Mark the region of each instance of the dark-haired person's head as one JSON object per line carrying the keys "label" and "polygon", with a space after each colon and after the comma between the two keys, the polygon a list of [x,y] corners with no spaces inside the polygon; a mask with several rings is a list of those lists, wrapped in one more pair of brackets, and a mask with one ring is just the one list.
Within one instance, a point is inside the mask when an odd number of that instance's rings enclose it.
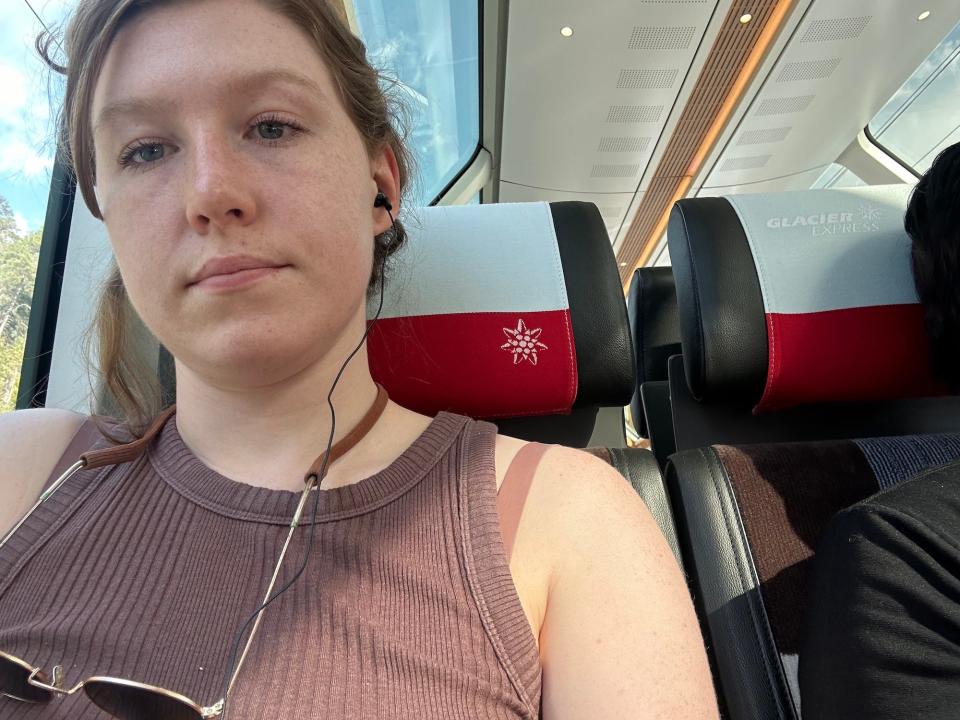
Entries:
{"label": "dark-haired person's head", "polygon": [[960,142],[943,150],[913,191],[905,218],[905,229],[912,239],[912,269],[920,301],[924,309],[925,325],[931,344],[933,365],[936,376],[947,384],[952,392],[960,392]]}

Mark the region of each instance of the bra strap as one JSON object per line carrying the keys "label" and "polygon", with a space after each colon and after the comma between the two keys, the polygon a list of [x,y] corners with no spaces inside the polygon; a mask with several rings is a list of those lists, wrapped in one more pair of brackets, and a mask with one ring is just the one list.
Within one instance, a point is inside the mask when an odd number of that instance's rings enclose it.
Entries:
{"label": "bra strap", "polygon": [[497,508],[505,553],[508,563],[510,562],[520,520],[533,478],[543,455],[551,446],[539,443],[527,443],[516,454],[508,467],[497,495]]}

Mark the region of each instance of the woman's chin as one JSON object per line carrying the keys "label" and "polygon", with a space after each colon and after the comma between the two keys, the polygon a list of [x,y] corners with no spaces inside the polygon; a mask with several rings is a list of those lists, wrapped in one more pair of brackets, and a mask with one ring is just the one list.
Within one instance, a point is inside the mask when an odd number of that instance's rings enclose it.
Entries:
{"label": "woman's chin", "polygon": [[243,388],[253,388],[270,386],[298,376],[320,359],[301,342],[296,342],[264,344],[261,337],[257,342],[206,343],[206,347],[194,348],[193,357],[184,357],[184,363],[199,375],[214,380],[214,384],[222,387]]}

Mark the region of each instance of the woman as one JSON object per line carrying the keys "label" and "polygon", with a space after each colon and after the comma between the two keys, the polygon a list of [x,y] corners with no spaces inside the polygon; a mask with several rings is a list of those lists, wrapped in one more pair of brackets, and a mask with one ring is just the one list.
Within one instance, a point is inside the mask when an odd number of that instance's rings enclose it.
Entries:
{"label": "woman", "polygon": [[[227,688],[232,717],[515,718],[543,718],[717,717],[705,655],[683,578],[652,518],[625,480],[604,464],[579,451],[553,446],[537,465],[508,566],[495,516],[495,494],[522,442],[496,434],[493,426],[444,413],[432,420],[390,403],[380,413],[363,343],[367,287],[403,230],[390,222],[407,180],[407,157],[362,46],[321,0],[195,0],[189,1],[81,0],[66,36],[70,62],[65,114],[73,163],[85,202],[106,224],[122,278],[109,287],[101,309],[100,350],[109,354],[123,295],[176,360],[176,408],[148,431],[149,448],[127,462],[82,471],[65,481],[0,550],[0,651],[21,660],[45,702],[35,705],[0,698],[0,717],[107,717],[81,692],[62,694],[92,676],[113,676],[181,694],[216,717]],[[29,509],[83,418],[53,409],[19,412],[1,418],[0,523],[9,528]],[[240,662],[244,624],[260,606],[304,489],[304,473],[323,484],[310,498],[274,589],[290,585],[259,617],[261,625]],[[106,381],[125,406],[127,430],[139,436],[154,415],[139,399],[146,375],[125,373],[126,362],[107,356]],[[363,423],[371,426],[324,468],[322,452]],[[88,694],[117,692],[117,685],[91,683]],[[330,407],[324,402],[342,368]]]}

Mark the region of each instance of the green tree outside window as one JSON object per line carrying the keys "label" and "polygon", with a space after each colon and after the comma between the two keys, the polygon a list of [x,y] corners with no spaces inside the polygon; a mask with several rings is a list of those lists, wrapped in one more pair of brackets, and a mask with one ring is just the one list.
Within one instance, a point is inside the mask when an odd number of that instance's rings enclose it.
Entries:
{"label": "green tree outside window", "polygon": [[0,195],[0,413],[15,409],[41,241],[43,229],[33,232],[21,232],[15,221],[13,211],[6,199]]}

